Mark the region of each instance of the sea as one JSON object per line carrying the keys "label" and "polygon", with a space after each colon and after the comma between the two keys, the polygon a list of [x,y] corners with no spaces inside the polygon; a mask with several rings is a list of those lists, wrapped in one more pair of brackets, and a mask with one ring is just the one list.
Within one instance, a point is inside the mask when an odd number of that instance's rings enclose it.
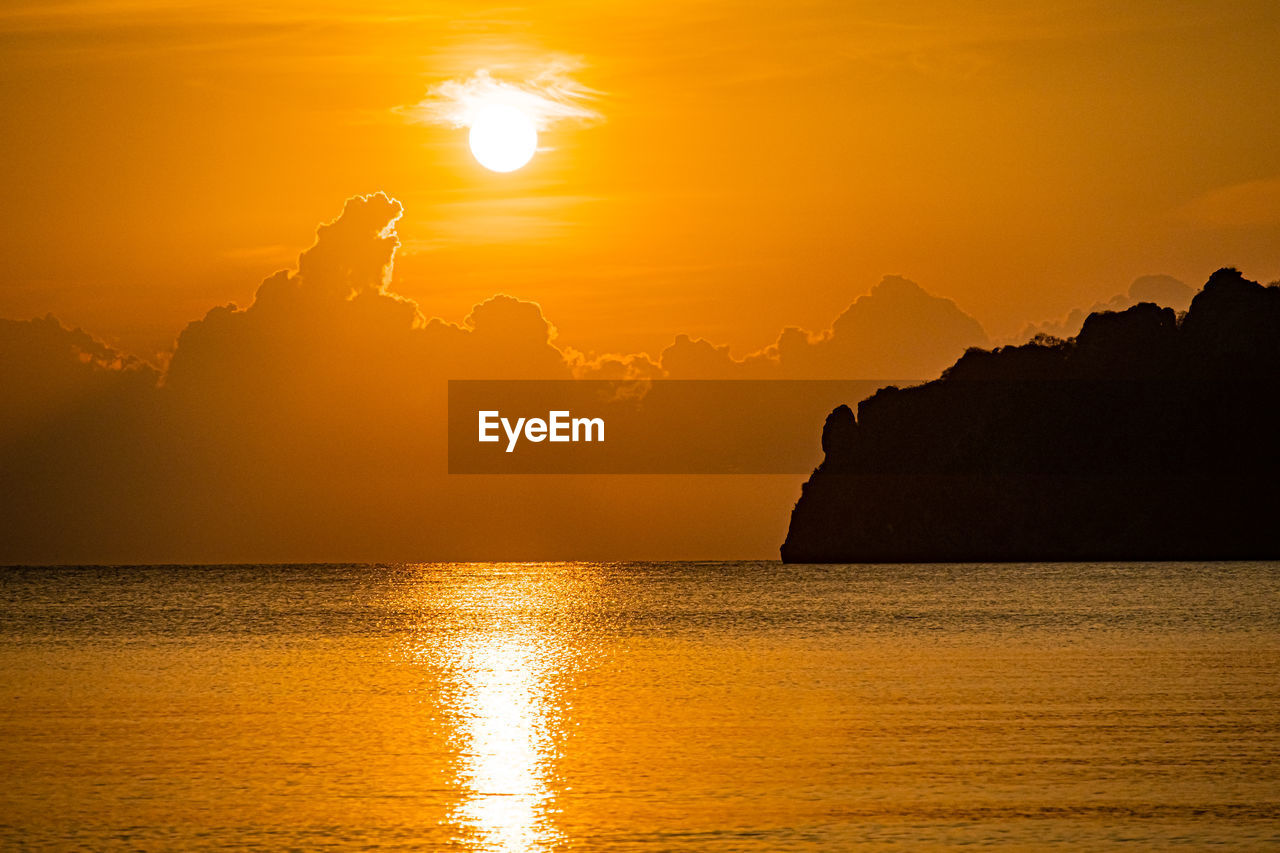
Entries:
{"label": "sea", "polygon": [[808,851],[1263,849],[1280,845],[1280,563],[793,565],[762,562],[0,567],[0,848],[20,850]]}

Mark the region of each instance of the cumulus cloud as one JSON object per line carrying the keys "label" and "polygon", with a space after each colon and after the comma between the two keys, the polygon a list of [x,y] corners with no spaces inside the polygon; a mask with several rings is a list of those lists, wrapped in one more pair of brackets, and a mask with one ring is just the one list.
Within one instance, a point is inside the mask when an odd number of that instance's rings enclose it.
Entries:
{"label": "cumulus cloud", "polygon": [[539,131],[564,121],[591,122],[600,120],[603,116],[591,106],[602,94],[578,82],[571,75],[579,66],[570,60],[556,59],[517,80],[498,78],[488,69],[480,69],[468,78],[447,80],[432,86],[422,100],[413,105],[397,108],[399,113],[416,122],[454,127],[470,127],[479,109],[494,104],[503,104],[518,109],[533,120]]}
{"label": "cumulus cloud", "polygon": [[727,346],[681,335],[661,353],[660,366],[668,378],[837,379],[927,380],[937,376],[968,348],[990,343],[981,325],[951,300],[931,295],[916,283],[899,276],[887,276],[868,293],[856,299],[825,331],[813,332],[795,327],[784,328],[775,344],[736,360]]}
{"label": "cumulus cloud", "polygon": [[[163,374],[49,318],[0,325],[0,562],[209,561],[421,559],[747,557],[771,554],[781,539],[798,484],[794,478],[696,482],[688,478],[450,477],[445,470],[448,379],[599,378],[641,381],[658,378],[925,378],[982,338],[981,328],[954,304],[893,277],[858,299],[823,332],[784,331],[775,345],[738,360],[721,344],[681,336],[656,359],[644,353],[585,355],[564,344],[538,304],[502,293],[483,300],[458,322],[443,319],[395,292],[394,271],[402,204],[382,192],[350,199],[294,265],[263,280],[251,304],[216,306],[184,329]],[[725,439],[751,440],[748,429]]]}
{"label": "cumulus cloud", "polygon": [[1029,324],[1014,338],[1003,343],[1021,344],[1040,336],[1064,339],[1074,337],[1080,332],[1086,318],[1092,313],[1122,311],[1140,303],[1149,302],[1181,312],[1188,309],[1195,291],[1183,282],[1171,276],[1161,274],[1141,276],[1134,280],[1125,293],[1117,294],[1106,300],[1095,303],[1088,309],[1076,308],[1063,317]]}
{"label": "cumulus cloud", "polygon": [[349,199],[340,218],[319,227],[315,244],[300,255],[296,271],[281,271],[263,281],[252,304],[242,310],[233,305],[214,309],[182,331],[165,380],[166,387],[178,391],[193,388],[200,392],[229,385],[242,395],[252,386],[272,395],[312,384],[349,381],[352,394],[386,386],[412,390],[439,378],[496,377],[562,378],[570,374],[563,355],[551,344],[555,332],[537,304],[499,294],[476,306],[460,325],[427,316],[416,302],[393,292],[389,286],[399,242],[394,226],[403,212],[400,202],[381,193]]}
{"label": "cumulus cloud", "polygon": [[509,489],[449,479],[443,469],[447,380],[453,378],[570,378],[570,364],[553,343],[555,331],[537,304],[500,294],[480,303],[460,324],[426,316],[418,304],[391,289],[401,203],[377,192],[349,200],[338,218],[319,227],[315,244],[300,255],[296,268],[267,277],[248,306],[220,305],[182,331],[164,377],[53,319],[0,324],[1,397],[0,474],[7,486],[0,510],[0,561],[121,561],[418,558],[517,554],[536,539],[537,520],[521,516],[528,500],[547,507],[572,490],[550,484],[508,484]]}

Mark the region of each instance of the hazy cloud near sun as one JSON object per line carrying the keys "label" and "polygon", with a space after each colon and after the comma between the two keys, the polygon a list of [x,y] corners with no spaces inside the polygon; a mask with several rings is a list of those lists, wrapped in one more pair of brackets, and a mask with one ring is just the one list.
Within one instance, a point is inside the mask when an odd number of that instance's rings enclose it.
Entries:
{"label": "hazy cloud near sun", "polygon": [[447,80],[430,87],[425,97],[416,104],[396,108],[396,112],[416,122],[457,127],[469,127],[478,108],[485,105],[502,104],[517,108],[532,119],[540,131],[562,121],[592,122],[602,119],[602,114],[591,105],[603,94],[576,81],[571,75],[581,64],[568,58],[557,58],[522,74],[518,69],[501,70],[479,69],[468,78]]}
{"label": "hazy cloud near sun", "polygon": [[1218,188],[1205,193],[1182,206],[1174,214],[1179,221],[1195,226],[1213,228],[1238,228],[1280,224],[1280,176],[1255,180]]}

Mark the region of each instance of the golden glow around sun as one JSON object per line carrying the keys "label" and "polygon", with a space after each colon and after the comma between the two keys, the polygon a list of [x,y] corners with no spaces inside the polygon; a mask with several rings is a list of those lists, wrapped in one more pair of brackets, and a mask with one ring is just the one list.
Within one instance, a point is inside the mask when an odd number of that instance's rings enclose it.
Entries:
{"label": "golden glow around sun", "polygon": [[520,168],[528,163],[536,151],[538,139],[535,123],[531,117],[517,108],[507,104],[496,103],[484,106],[478,109],[471,123],[469,135],[470,148],[477,161],[486,168],[496,172],[509,172]]}

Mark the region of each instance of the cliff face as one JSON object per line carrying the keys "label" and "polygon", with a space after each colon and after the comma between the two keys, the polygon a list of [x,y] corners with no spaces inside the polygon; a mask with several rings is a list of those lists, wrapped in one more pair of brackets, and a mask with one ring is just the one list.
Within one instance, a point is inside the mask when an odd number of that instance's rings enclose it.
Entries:
{"label": "cliff face", "polygon": [[1183,317],[1146,302],[1122,312],[1092,314],[1075,340],[1039,340],[1019,347],[969,351],[936,381],[906,389],[884,388],[852,410],[842,405],[829,415],[822,434],[825,459],[805,485],[781,550],[786,562],[1218,559],[1278,558],[1280,549],[1280,288],[1260,286],[1228,268],[1213,275]]}

